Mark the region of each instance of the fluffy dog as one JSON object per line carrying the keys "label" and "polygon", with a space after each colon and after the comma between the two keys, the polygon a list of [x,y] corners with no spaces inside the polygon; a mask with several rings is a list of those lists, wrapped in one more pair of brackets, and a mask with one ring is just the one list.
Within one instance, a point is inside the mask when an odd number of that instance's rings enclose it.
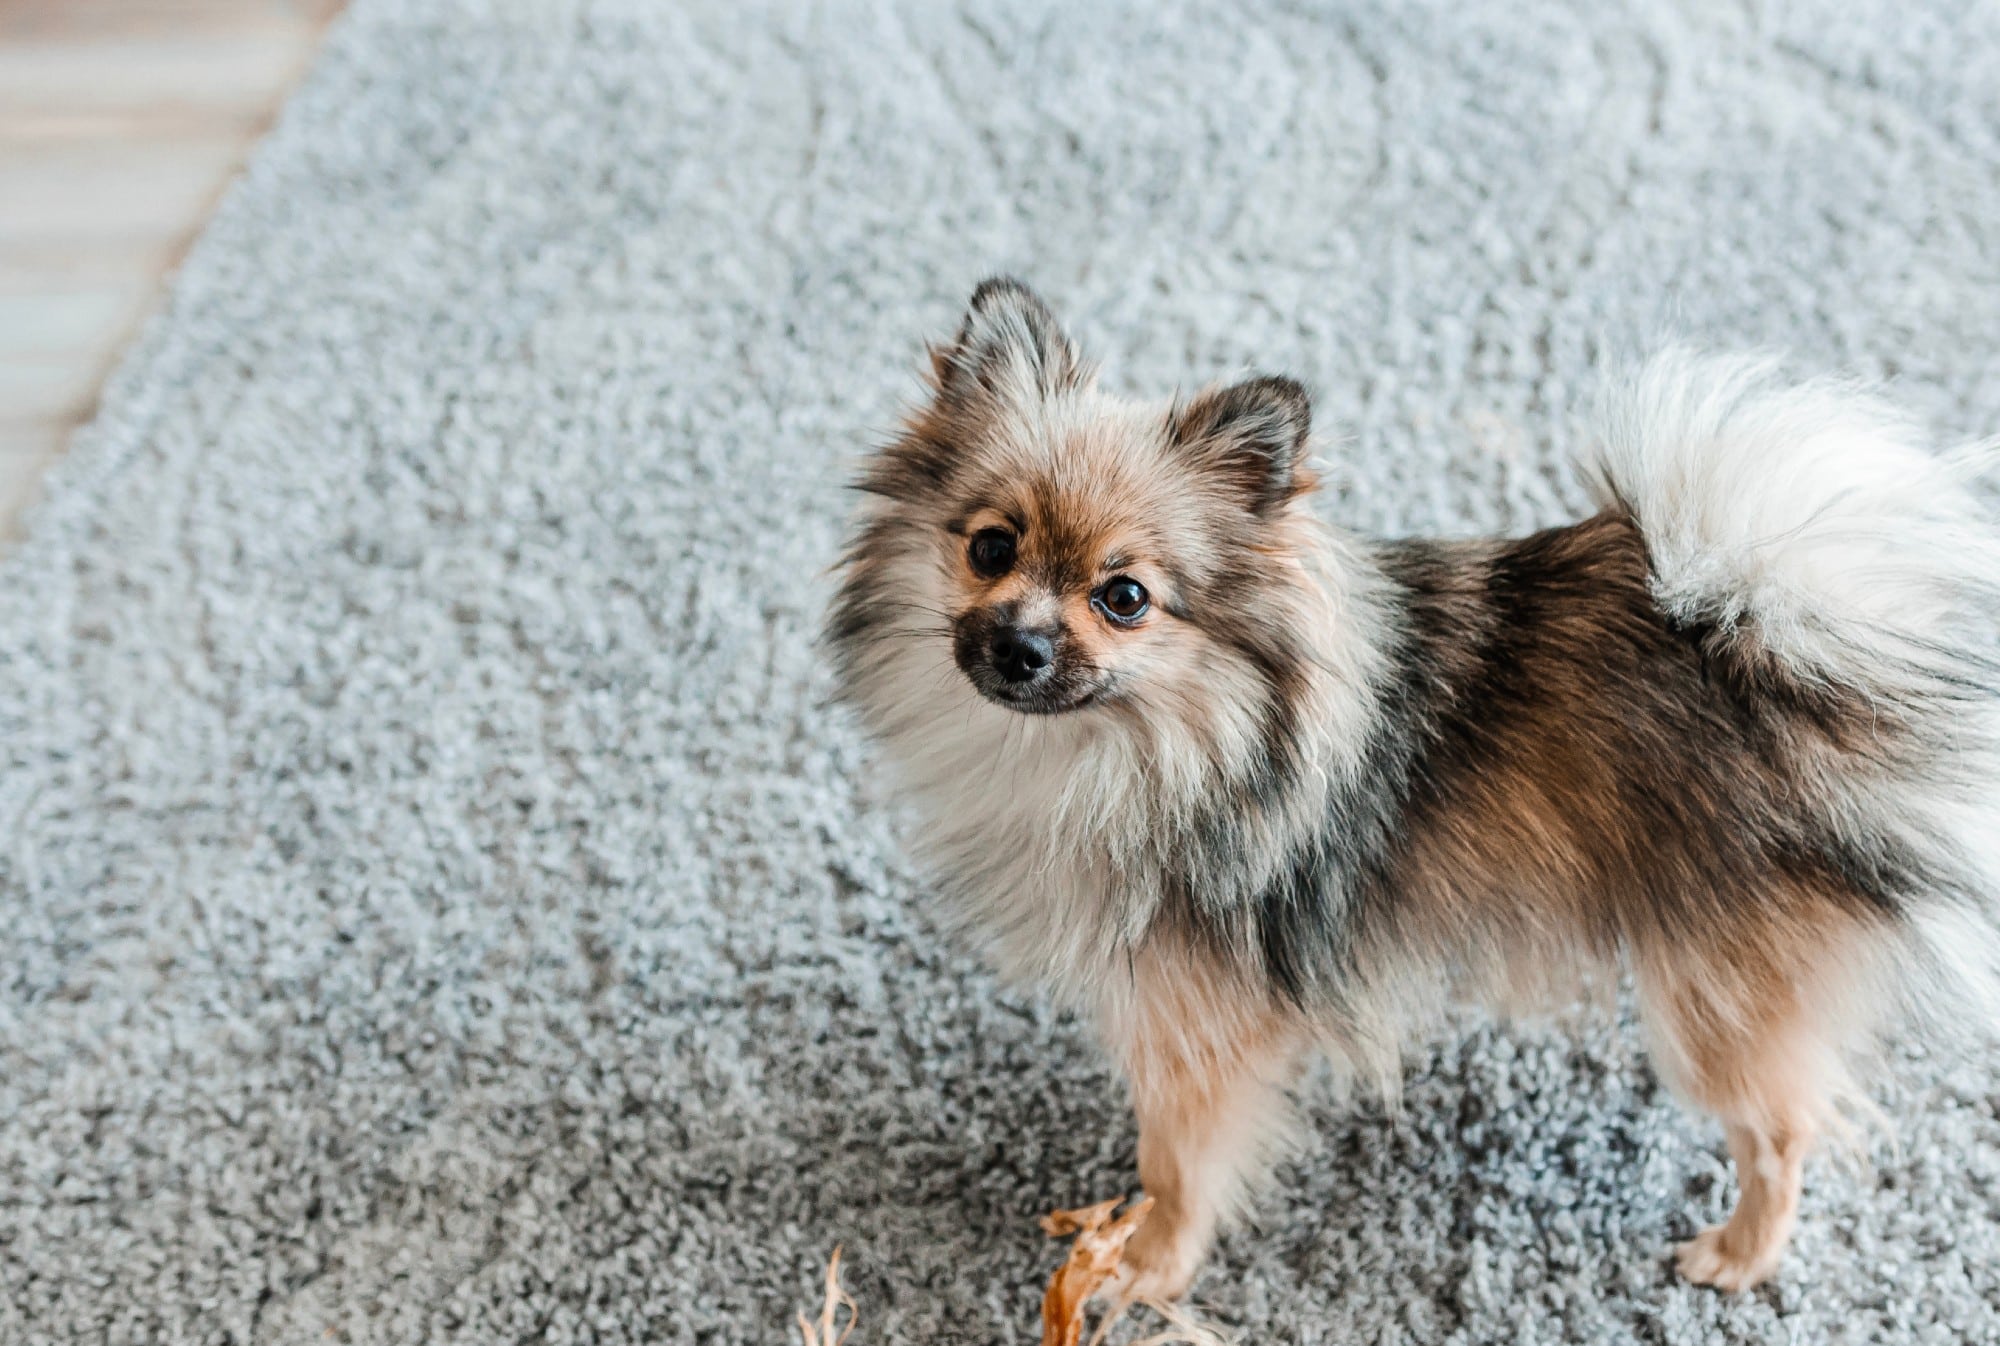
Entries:
{"label": "fluffy dog", "polygon": [[1310,509],[1309,395],[1289,378],[1256,377],[1170,404],[1135,404],[1104,393],[1046,305],[1017,281],[981,284],[955,339],[932,351],[933,397],[871,461],[827,630],[841,688],[882,748],[921,821],[918,843],[942,893],[1000,966],[1091,1016],[1128,1075],[1140,1126],[1139,1175],[1157,1205],[1127,1253],[1125,1295],[1176,1297],[1283,1133],[1285,1085],[1312,1050],[1355,1079],[1393,1089],[1403,1051],[1459,996],[1513,1010],[1629,978],[1660,1072],[1681,1095],[1724,1122],[1741,1189],[1732,1217],[1679,1248],[1688,1278],[1737,1291],[1770,1275],[1792,1231],[1806,1155],[1857,1100],[1856,1069],[1905,1010],[1993,1019],[2000,880],[2000,534],[1967,487],[1993,448],[1934,456],[1907,422],[1873,399],[1831,382],[1785,385],[1765,361],[1664,355],[1609,399],[1597,453],[1598,513],[1525,538],[1460,542],[1368,539],[1331,528]]}

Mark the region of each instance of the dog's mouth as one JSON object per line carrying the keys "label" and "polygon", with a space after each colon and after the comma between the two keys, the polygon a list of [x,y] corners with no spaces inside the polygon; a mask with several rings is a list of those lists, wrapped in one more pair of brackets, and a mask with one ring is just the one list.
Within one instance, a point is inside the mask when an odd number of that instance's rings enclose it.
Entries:
{"label": "dog's mouth", "polygon": [[1018,686],[992,678],[970,676],[969,680],[983,697],[994,704],[1028,715],[1051,716],[1082,710],[1096,703],[1104,692],[1102,686],[1086,685],[1081,687],[1043,686]]}

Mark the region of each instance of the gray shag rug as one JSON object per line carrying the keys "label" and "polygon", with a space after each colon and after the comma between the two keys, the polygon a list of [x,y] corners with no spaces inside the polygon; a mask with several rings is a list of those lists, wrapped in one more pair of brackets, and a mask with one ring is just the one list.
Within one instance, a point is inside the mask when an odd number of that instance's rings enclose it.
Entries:
{"label": "gray shag rug", "polygon": [[[1006,268],[1042,287],[1119,384],[1156,392],[1259,365],[1317,387],[1336,517],[1380,530],[1522,529],[1582,507],[1566,462],[1601,364],[1670,335],[1792,349],[1806,366],[1885,375],[1949,437],[2000,429],[2000,6],[1882,0],[1736,6],[1521,3],[692,5],[361,0],[195,250],[0,577],[0,1342],[784,1342],[837,1242],[864,1319],[853,1344],[1029,1342],[1052,1248],[1036,1215],[1132,1188],[1134,1136],[1118,1087],[1077,1026],[991,981],[938,934],[851,725],[832,708],[813,640],[853,458],[915,393],[921,338],[947,332],[975,280]],[[1199,1302],[1254,1343],[2000,1342],[2000,1071],[1992,1048],[1899,1055],[1868,1165],[1816,1164],[1796,1251],[1775,1284],[1735,1302],[1676,1283],[1668,1247],[1724,1212],[1733,1190],[1715,1127],[1680,1112],[1615,1025],[1569,1034],[1471,1024],[1412,1063],[1401,1114],[1306,1093],[1312,1140],[1197,1284]]]}

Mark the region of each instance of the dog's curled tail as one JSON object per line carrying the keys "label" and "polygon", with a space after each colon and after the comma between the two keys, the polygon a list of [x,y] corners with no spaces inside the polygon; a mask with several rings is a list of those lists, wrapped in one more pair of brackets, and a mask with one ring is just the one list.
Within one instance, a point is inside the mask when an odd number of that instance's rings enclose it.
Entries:
{"label": "dog's curled tail", "polygon": [[2000,519],[1976,497],[1971,483],[2000,464],[2000,440],[1935,454],[1914,421],[1857,386],[1830,379],[1787,382],[1773,359],[1669,350],[1612,387],[1601,407],[1595,482],[1602,501],[1632,514],[1649,550],[1656,599],[1671,621],[1714,632],[1719,645],[1772,664],[1802,683],[1848,692],[1922,717],[1967,700],[2000,704]]}
{"label": "dog's curled tail", "polygon": [[1934,893],[1907,910],[1933,973],[1916,980],[1970,992],[1988,1024],[2000,1025],[2000,519],[1976,483],[2000,465],[2000,440],[1937,453],[1915,422],[1864,389],[1838,380],[1789,381],[1773,359],[1670,350],[1610,388],[1601,406],[1594,477],[1602,504],[1631,514],[1648,548],[1655,599],[1668,620],[1699,637],[1721,676],[1737,679],[1744,695],[1846,717],[1847,767],[1820,780],[1841,816],[1890,833],[1932,878]]}

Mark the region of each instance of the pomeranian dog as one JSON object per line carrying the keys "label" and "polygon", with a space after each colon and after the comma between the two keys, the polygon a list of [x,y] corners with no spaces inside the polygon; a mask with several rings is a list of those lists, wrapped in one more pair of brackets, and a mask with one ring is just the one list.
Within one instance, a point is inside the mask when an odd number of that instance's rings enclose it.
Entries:
{"label": "pomeranian dog", "polygon": [[1723,1122],[1740,1189],[1731,1217],[1677,1249],[1686,1278],[1737,1292],[1770,1276],[1794,1226],[1806,1154],[1861,1103],[1855,1077],[1903,1011],[1992,1023],[2000,931],[2000,533],[1969,488],[1996,446],[1934,456],[1906,420],[1867,396],[1828,381],[1789,387],[1763,361],[1668,354],[1609,398],[1594,466],[1598,513],[1519,540],[1381,540],[1339,532],[1312,512],[1308,393],[1289,378],[1257,377],[1164,405],[1107,395],[1045,304],[1015,280],[981,284],[954,340],[932,350],[932,397],[869,463],[827,630],[840,688],[892,764],[934,880],[998,965],[1091,1017],[1128,1076],[1151,1215],[1127,1250],[1122,1298],[1175,1298],[1284,1135],[1286,1086],[1313,1050],[1353,1081],[1393,1089],[1404,1051],[1462,997],[1514,1011],[1628,979],[1659,1071],[1677,1093]]}

